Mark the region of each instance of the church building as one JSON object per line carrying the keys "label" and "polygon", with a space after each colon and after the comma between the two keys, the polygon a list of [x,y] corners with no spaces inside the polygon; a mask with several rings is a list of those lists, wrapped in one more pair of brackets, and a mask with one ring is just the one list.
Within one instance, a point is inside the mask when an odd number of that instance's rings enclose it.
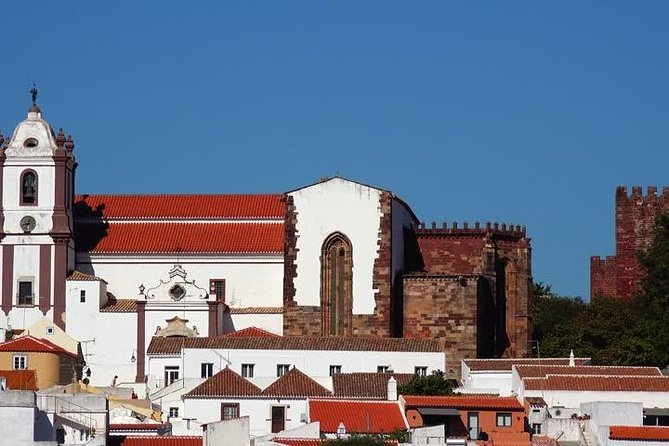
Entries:
{"label": "church building", "polygon": [[457,373],[461,358],[526,356],[530,334],[531,246],[524,227],[504,224],[422,224],[409,205],[391,191],[336,176],[287,192],[263,195],[93,195],[75,191],[76,162],[73,139],[62,131],[54,132],[35,103],[10,137],[0,136],[0,328],[19,331],[45,316],[80,342],[94,384],[107,384],[117,375],[119,383],[144,382],[149,365],[146,350],[153,336],[217,337],[252,326],[282,336],[436,338],[443,343],[448,373]]}

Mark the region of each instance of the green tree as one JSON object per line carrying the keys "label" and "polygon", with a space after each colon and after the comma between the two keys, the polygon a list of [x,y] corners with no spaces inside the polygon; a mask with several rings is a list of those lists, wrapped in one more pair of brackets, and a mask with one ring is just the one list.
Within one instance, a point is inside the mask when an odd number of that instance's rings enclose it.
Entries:
{"label": "green tree", "polygon": [[398,393],[404,395],[448,395],[453,394],[453,389],[456,385],[455,381],[445,378],[444,372],[439,370],[435,370],[430,375],[424,376],[415,375],[408,384],[398,386]]}

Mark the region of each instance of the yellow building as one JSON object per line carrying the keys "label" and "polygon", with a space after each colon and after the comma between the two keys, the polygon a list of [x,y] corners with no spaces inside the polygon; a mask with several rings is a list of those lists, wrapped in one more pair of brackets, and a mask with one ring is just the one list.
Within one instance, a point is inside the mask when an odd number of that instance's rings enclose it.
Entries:
{"label": "yellow building", "polygon": [[35,370],[37,381],[37,388],[42,389],[61,384],[67,384],[80,379],[82,361],[80,357],[45,339],[40,339],[31,335],[27,335],[0,344],[0,370]]}

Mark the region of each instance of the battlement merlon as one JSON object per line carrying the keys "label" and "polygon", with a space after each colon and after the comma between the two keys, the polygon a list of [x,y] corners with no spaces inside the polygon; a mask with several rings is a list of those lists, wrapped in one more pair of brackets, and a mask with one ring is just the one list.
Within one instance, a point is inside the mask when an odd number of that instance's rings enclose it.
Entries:
{"label": "battlement merlon", "polygon": [[484,226],[477,220],[472,227],[467,221],[461,225],[457,222],[448,223],[443,221],[439,227],[436,222],[432,222],[430,227],[426,227],[425,223],[421,222],[416,230],[416,235],[432,235],[436,236],[443,235],[478,235],[482,236],[491,235],[505,236],[517,238],[526,238],[526,226],[493,222],[486,222]]}
{"label": "battlement merlon", "polygon": [[638,205],[656,202],[658,200],[669,204],[669,186],[664,186],[662,189],[661,195],[658,196],[658,188],[655,186],[648,186],[646,189],[646,194],[643,193],[643,187],[639,186],[632,186],[630,195],[626,186],[618,186],[616,189],[616,204],[634,204]]}
{"label": "battlement merlon", "polygon": [[615,266],[616,262],[616,256],[606,256],[604,260],[599,256],[591,256],[590,261],[591,267],[603,267],[610,268]]}

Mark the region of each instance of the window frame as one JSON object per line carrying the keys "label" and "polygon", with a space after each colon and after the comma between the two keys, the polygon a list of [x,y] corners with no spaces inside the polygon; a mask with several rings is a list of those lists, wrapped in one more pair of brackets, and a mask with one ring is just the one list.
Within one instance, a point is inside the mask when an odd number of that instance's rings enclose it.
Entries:
{"label": "window frame", "polygon": [[[510,412],[496,412],[496,427],[512,427],[512,413]],[[506,420],[508,420],[508,424],[504,424]],[[502,424],[500,424],[500,419],[502,420]]]}
{"label": "window frame", "polygon": [[425,377],[427,376],[427,371],[428,367],[426,366],[415,366],[414,369],[414,373],[416,376]]}
{"label": "window frame", "polygon": [[173,407],[169,407],[168,418],[179,418],[179,408],[177,407],[171,406]]}
{"label": "window frame", "polygon": [[329,368],[329,376],[333,376],[334,374],[338,374],[342,373],[342,365],[330,365]]}
{"label": "window frame", "polygon": [[[180,367],[178,366],[164,366],[164,371],[165,387],[166,387],[172,384],[173,382],[178,381],[181,377],[180,371]],[[177,378],[173,379],[170,378],[175,371],[176,373],[176,377]]]}
{"label": "window frame", "polygon": [[[38,206],[39,190],[39,176],[35,170],[31,169],[26,169],[21,172],[20,176],[19,185],[19,206],[29,206],[31,207]],[[26,197],[24,189],[24,184],[25,176],[29,174],[33,174],[35,179],[34,186],[34,191],[33,202],[26,202],[25,199]]]}
{"label": "window frame", "polygon": [[[16,301],[16,306],[21,307],[31,307],[35,306],[35,287],[34,278],[30,277],[25,277],[21,278],[18,278],[16,286],[17,286]],[[26,300],[21,291],[21,284],[23,283],[30,284],[30,293],[26,296],[30,298]]]}
{"label": "window frame", "polygon": [[377,373],[388,373],[389,369],[390,371],[390,366],[386,365],[377,365]]}
{"label": "window frame", "polygon": [[[240,407],[239,403],[230,403],[222,402],[220,408],[220,415],[221,421],[226,420],[235,419],[240,417]],[[224,409],[234,409],[236,415],[234,416],[229,417],[224,415]]]}
{"label": "window frame", "polygon": [[280,377],[284,375],[289,372],[290,368],[290,364],[277,364],[276,370],[277,374],[278,375],[275,376]]}
{"label": "window frame", "polygon": [[253,363],[243,363],[241,366],[241,376],[244,378],[253,378],[254,376],[254,370],[255,364]]}
{"label": "window frame", "polygon": [[85,303],[86,301],[86,291],[85,289],[81,289],[80,292],[80,303]]}
{"label": "window frame", "polygon": [[16,354],[16,353],[12,355],[12,370],[27,370],[28,368],[28,355],[26,354]]}
{"label": "window frame", "polygon": [[213,376],[213,368],[214,364],[212,363],[207,363],[203,362],[202,364],[201,362],[201,378],[207,378],[207,379]]}

